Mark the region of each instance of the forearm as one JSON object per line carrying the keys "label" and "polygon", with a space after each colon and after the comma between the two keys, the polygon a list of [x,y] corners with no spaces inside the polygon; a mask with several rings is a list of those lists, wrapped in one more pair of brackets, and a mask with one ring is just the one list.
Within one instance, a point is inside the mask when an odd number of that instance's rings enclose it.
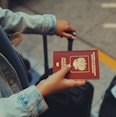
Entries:
{"label": "forearm", "polygon": [[56,19],[54,15],[47,15],[49,14],[43,15],[29,15],[25,13],[21,12],[19,12],[15,13],[9,10],[5,9],[5,10],[0,8],[0,24],[6,32],[14,32],[19,31],[25,33],[33,33],[37,34],[35,33],[44,34],[42,33],[49,34],[54,34],[55,30],[56,23]]}
{"label": "forearm", "polygon": [[0,117],[25,117],[23,116],[28,117],[38,117],[38,115],[39,115],[45,111],[48,107],[43,98],[36,87],[34,86],[32,86],[24,90],[19,93],[13,95],[8,98],[1,98],[0,101]]}

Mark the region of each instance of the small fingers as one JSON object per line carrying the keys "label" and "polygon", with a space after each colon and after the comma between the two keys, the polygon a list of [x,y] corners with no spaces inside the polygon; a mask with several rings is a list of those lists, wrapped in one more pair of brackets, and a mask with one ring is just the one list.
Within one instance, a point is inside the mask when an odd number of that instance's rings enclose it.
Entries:
{"label": "small fingers", "polygon": [[69,64],[67,65],[63,68],[61,69],[57,72],[56,73],[57,76],[59,76],[59,78],[65,78],[63,77],[67,74],[65,73],[68,73],[71,67],[71,65]]}
{"label": "small fingers", "polygon": [[72,39],[75,39],[75,35],[74,37],[73,35],[66,32],[63,32],[62,35],[64,37]]}
{"label": "small fingers", "polygon": [[75,35],[74,35],[69,32],[73,32],[72,33],[77,31],[72,27],[69,25],[66,29],[66,31],[65,29],[63,33],[62,31],[62,36],[72,39],[75,39]]}
{"label": "small fingers", "polygon": [[86,84],[86,80],[76,80],[75,82],[75,86],[81,86]]}
{"label": "small fingers", "polygon": [[71,79],[67,79],[67,83],[69,84],[69,87],[74,88],[72,87],[77,87],[82,86],[86,84],[86,80],[80,80],[76,79],[78,80]]}

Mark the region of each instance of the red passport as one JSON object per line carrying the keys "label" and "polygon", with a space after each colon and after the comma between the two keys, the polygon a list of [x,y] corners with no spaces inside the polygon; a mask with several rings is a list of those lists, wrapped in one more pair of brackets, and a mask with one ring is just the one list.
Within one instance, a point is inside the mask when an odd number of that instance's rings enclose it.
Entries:
{"label": "red passport", "polygon": [[99,79],[99,66],[98,55],[98,51],[96,50],[82,50],[78,51],[55,51],[53,54],[53,72],[56,72],[65,66],[65,65],[70,64],[71,64],[71,68],[69,74],[68,72],[66,76],[67,78],[78,79]]}

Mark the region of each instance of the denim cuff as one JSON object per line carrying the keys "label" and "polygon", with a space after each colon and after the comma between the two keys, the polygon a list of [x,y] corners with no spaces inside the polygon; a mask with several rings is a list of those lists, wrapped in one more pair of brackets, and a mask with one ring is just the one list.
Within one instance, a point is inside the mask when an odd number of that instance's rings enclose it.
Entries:
{"label": "denim cuff", "polygon": [[0,116],[3,117],[20,117],[18,116],[23,117],[37,117],[41,114],[48,109],[48,107],[42,96],[39,92],[37,88],[35,86],[31,86],[28,88],[23,90],[16,94],[14,94],[7,98],[0,98]]}
{"label": "denim cuff", "polygon": [[43,29],[43,33],[49,35],[53,35],[55,33],[56,23],[56,17],[54,15],[46,14],[47,15],[43,15],[44,19]]}
{"label": "denim cuff", "polygon": [[41,114],[48,109],[48,107],[43,97],[35,86],[32,86],[26,89],[17,95],[19,95],[18,98],[20,102],[21,100],[21,102],[23,106],[23,107],[27,108],[27,109],[30,114],[28,115],[33,116],[37,116]]}

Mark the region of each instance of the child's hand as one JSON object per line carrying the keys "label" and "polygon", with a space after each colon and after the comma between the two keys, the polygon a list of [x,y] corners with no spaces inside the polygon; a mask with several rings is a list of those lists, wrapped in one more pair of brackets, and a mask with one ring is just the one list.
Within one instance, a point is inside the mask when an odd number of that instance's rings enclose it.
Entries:
{"label": "child's hand", "polygon": [[67,21],[63,20],[57,20],[56,23],[56,27],[55,34],[62,37],[70,38],[75,39],[75,38],[72,34],[66,33],[69,32],[76,32],[76,30],[71,26],[70,25]]}
{"label": "child's hand", "polygon": [[64,78],[66,74],[70,69],[70,65],[65,66],[64,68],[53,74],[46,79],[41,81],[37,86],[37,88],[38,88],[40,92],[44,97],[48,95],[64,89],[70,88],[77,87],[84,85],[85,85],[86,81],[85,80],[81,80],[69,79]]}

